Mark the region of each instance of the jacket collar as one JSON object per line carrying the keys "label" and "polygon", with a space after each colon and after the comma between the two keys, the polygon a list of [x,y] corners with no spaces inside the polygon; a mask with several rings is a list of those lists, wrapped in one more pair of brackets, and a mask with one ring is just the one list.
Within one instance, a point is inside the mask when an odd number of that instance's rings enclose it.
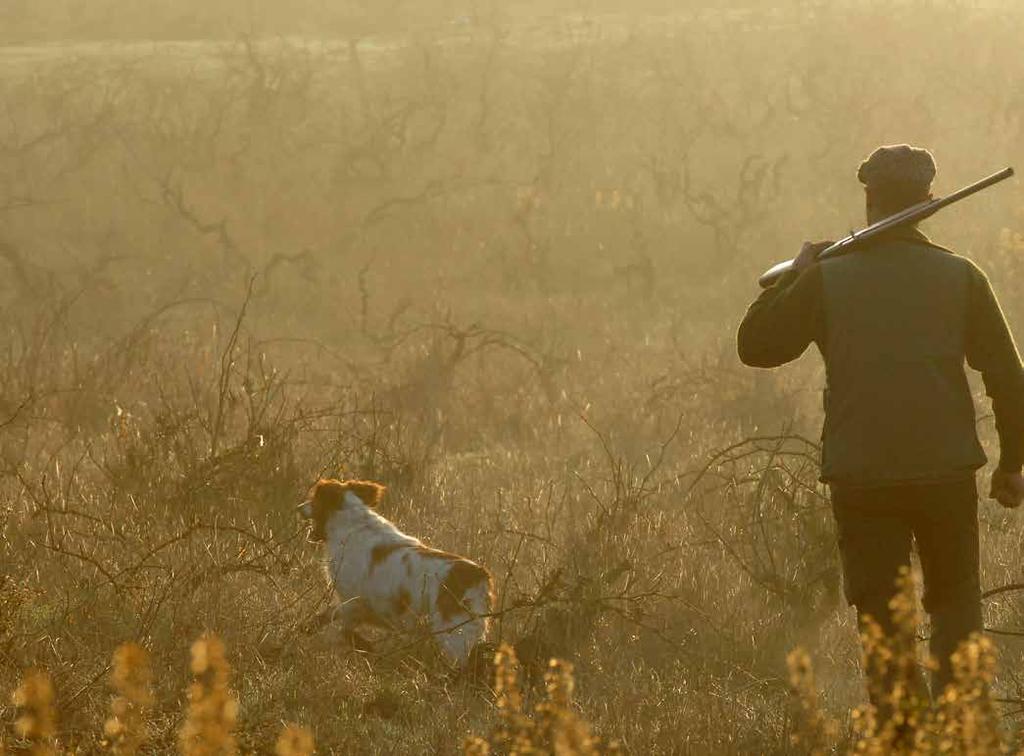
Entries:
{"label": "jacket collar", "polygon": [[928,237],[918,228],[912,225],[903,225],[889,229],[875,237],[877,241],[890,241],[913,242],[931,245],[932,243]]}

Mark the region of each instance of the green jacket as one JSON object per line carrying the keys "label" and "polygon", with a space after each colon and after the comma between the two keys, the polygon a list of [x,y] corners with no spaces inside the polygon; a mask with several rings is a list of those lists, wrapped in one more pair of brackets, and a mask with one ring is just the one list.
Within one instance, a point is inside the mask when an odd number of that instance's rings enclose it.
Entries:
{"label": "green jacket", "polygon": [[1024,462],[1024,369],[998,302],[984,273],[968,260],[930,243],[919,230],[903,227],[850,254],[823,262],[800,273],[788,273],[751,305],[738,331],[738,351],[743,363],[758,367],[775,367],[798,357],[815,341],[826,363],[825,424],[823,431],[822,479],[836,484],[866,487],[967,477],[987,461],[977,439],[974,407],[964,369],[964,361],[982,373],[993,407],[1000,441],[1002,470],[1020,471]]}

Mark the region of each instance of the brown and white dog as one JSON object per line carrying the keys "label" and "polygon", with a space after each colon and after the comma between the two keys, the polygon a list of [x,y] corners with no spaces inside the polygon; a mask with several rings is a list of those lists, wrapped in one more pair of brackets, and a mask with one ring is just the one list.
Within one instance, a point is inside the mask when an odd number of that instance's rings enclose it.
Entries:
{"label": "brown and white dog", "polygon": [[455,665],[464,666],[475,646],[486,636],[493,601],[491,576],[486,569],[465,558],[426,547],[421,541],[400,531],[374,510],[386,488],[370,481],[322,479],[310,490],[308,500],[299,505],[300,514],[312,521],[311,540],[325,543],[326,573],[341,602],[333,613],[344,631],[353,636],[359,624],[370,623],[398,629],[411,629],[423,623],[434,635],[441,650]]}

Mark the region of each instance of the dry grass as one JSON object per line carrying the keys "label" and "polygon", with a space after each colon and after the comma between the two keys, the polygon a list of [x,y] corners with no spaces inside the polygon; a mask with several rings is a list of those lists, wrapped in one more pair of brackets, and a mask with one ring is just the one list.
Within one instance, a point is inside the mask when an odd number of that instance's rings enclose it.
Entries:
{"label": "dry grass", "polygon": [[[906,571],[899,581],[899,591],[890,603],[896,627],[893,637],[885,637],[876,623],[869,621],[861,636],[864,666],[875,704],[860,705],[851,714],[853,726],[849,751],[860,754],[901,754],[924,756],[949,753],[987,756],[1008,753],[1002,725],[992,691],[996,676],[996,657],[994,645],[988,638],[976,634],[962,644],[953,657],[954,681],[932,701],[923,683],[921,668],[934,666],[934,660],[919,660],[916,648],[918,621],[912,576]],[[797,650],[788,657],[791,690],[797,709],[797,725],[791,741],[801,752],[820,754],[843,750],[838,723],[822,711],[807,653]]]}
{"label": "dry grass", "polygon": [[[801,718],[801,747],[849,749],[884,736],[867,714],[850,717],[863,699],[856,628],[842,597],[827,493],[817,482],[820,369],[812,359],[775,374],[747,371],[735,360],[731,333],[754,289],[753,276],[800,244],[858,224],[861,200],[853,168],[878,142],[917,141],[934,148],[940,163],[940,193],[1020,157],[1023,13],[944,4],[828,5],[731,13],[695,8],[692,17],[602,14],[543,17],[482,7],[471,19],[379,35],[366,25],[350,40],[248,38],[220,43],[6,49],[0,67],[0,606],[0,691],[19,690],[28,669],[46,669],[53,719],[4,697],[0,721],[9,753],[31,748],[172,754],[209,736],[219,750],[339,753],[458,753],[472,734],[499,735],[508,709],[472,674],[453,676],[422,636],[375,633],[373,654],[357,653],[311,623],[331,597],[292,506],[318,476],[376,479],[390,486],[384,514],[429,543],[485,562],[500,593],[493,642],[511,645],[520,663],[521,729],[550,747],[560,731],[581,749],[615,741],[624,753],[789,753]],[[982,742],[998,717],[1003,744],[1016,749],[1023,699],[1020,592],[1006,588],[988,595],[984,612],[1000,671],[981,642],[960,659],[967,672],[957,697],[933,712],[902,696],[899,705],[957,744]],[[935,238],[972,255],[991,276],[1012,324],[1024,329],[1024,301],[1012,294],[1022,269],[1024,193],[1009,184],[929,222]],[[1019,582],[1020,518],[983,507],[983,582],[989,590]],[[791,706],[786,657],[797,646],[807,655],[790,657],[807,707]],[[978,424],[990,452],[996,438],[990,417]],[[186,642],[202,639],[190,670]],[[382,29],[405,23],[381,10]]]}
{"label": "dry grass", "polygon": [[288,724],[283,730],[276,744],[275,749],[276,756],[312,756],[315,752],[315,742],[312,732],[307,728],[300,725]]}
{"label": "dry grass", "polygon": [[49,675],[41,670],[30,670],[12,696],[12,702],[16,708],[16,719],[14,723],[14,730],[17,737],[26,742],[28,751],[34,756],[49,756],[59,753],[56,743],[57,724],[54,706],[54,690]]}
{"label": "dry grass", "polygon": [[112,752],[118,756],[134,756],[148,737],[148,711],[154,700],[152,688],[152,674],[148,652],[138,644],[128,643],[118,647],[113,654],[111,683],[116,695],[112,698],[110,715],[104,726],[104,735]]}
{"label": "dry grass", "polygon": [[471,736],[465,743],[466,756],[486,756],[492,752],[516,754],[577,754],[584,756],[618,752],[617,746],[603,747],[600,740],[593,735],[588,724],[574,711],[573,702],[574,679],[572,664],[552,659],[544,676],[544,699],[536,704],[531,713],[525,707],[518,659],[512,646],[503,645],[495,657],[495,703],[499,716],[499,722],[489,737]]}
{"label": "dry grass", "polygon": [[[512,647],[504,644],[496,654],[494,694],[499,721],[489,738],[474,736],[466,739],[465,753],[484,756],[493,752],[525,755],[549,753],[584,756],[619,753],[617,745],[603,747],[573,707],[574,676],[571,663],[551,659],[544,677],[544,698],[529,711],[525,707],[518,660]],[[229,687],[230,668],[223,643],[213,634],[205,634],[191,646],[193,681],[188,690],[188,704],[180,734],[178,752],[184,756],[227,756],[239,752],[233,732],[237,722],[238,704]],[[124,644],[115,651],[111,683],[117,692],[112,704],[112,715],[104,725],[104,749],[125,756],[147,751],[147,708],[153,703],[148,652],[134,644]],[[44,672],[36,670],[28,672],[12,698],[19,711],[14,731],[30,753],[41,755],[62,753],[55,740],[57,704],[50,679]],[[315,751],[315,740],[311,729],[291,722],[284,725],[273,748],[277,756],[311,756]]]}
{"label": "dry grass", "polygon": [[188,692],[189,706],[185,721],[180,732],[181,751],[184,756],[210,756],[235,754],[237,750],[234,734],[238,713],[238,703],[229,687],[230,667],[226,659],[224,645],[216,636],[207,634],[194,643],[191,650],[191,668],[194,678]]}

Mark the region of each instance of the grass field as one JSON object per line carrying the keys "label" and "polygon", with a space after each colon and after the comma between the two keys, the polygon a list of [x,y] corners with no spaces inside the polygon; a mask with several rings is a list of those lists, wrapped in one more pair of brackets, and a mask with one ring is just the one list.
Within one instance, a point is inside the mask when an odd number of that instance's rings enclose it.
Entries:
{"label": "grass field", "polygon": [[[432,24],[404,23],[398,7],[361,26],[311,11],[217,36],[227,41],[154,42],[151,28],[131,39],[136,7],[109,41],[51,42],[43,4],[11,6],[0,61],[0,716],[7,749],[21,753],[12,693],[30,668],[46,669],[56,690],[55,738],[66,752],[99,753],[111,703],[112,653],[127,641],[147,649],[153,686],[142,753],[175,752],[187,713],[191,646],[208,632],[224,641],[241,752],[271,753],[285,721],[309,727],[320,753],[455,753],[502,722],[489,677],[451,675],[425,637],[376,633],[373,654],[353,652],[330,630],[306,632],[307,623],[330,599],[316,552],[293,510],[317,476],[369,477],[390,487],[381,512],[431,545],[471,556],[493,570],[500,594],[493,641],[516,645],[527,708],[538,702],[549,657],[573,663],[576,714],[626,753],[792,753],[796,721],[785,657],[796,646],[808,651],[838,751],[854,748],[849,711],[863,700],[854,618],[843,597],[826,490],[816,482],[822,374],[816,355],[771,374],[741,367],[732,337],[763,267],[795,253],[803,239],[834,236],[862,222],[856,164],[881,142],[927,144],[939,159],[939,194],[1022,159],[1024,12],[939,3],[791,4],[768,10],[641,15],[608,6],[562,14],[480,8]],[[976,260],[991,277],[1013,327],[1023,332],[1024,191],[1013,181],[928,222],[927,233]],[[993,687],[1002,735],[1014,747],[1020,725],[1024,607],[1016,590],[988,597],[984,613],[999,657]],[[1021,518],[987,503],[981,508],[984,588],[1020,583]],[[994,460],[995,428],[978,384],[979,429]]]}

